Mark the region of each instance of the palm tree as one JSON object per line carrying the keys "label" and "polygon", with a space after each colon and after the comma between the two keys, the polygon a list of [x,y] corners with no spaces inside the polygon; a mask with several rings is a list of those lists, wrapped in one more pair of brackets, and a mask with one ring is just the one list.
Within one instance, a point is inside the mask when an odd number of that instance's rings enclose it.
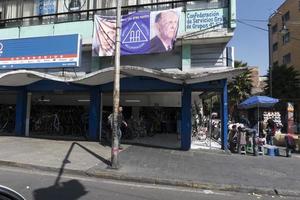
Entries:
{"label": "palm tree", "polygon": [[[272,67],[272,96],[276,98],[290,100],[288,99],[292,99],[299,98],[300,90],[300,72],[296,71],[294,67],[288,67],[285,65],[276,65]],[[269,80],[270,75],[270,71],[268,71],[267,77],[265,90],[266,94],[270,95],[270,78]]]}
{"label": "palm tree", "polygon": [[[245,72],[233,78],[233,81],[228,84],[229,104],[230,111],[231,116],[235,118],[236,120],[237,112],[237,107],[240,102],[244,100],[251,95],[252,85],[251,72],[248,68]],[[235,68],[246,67],[248,63],[244,63],[241,61],[235,61]]]}

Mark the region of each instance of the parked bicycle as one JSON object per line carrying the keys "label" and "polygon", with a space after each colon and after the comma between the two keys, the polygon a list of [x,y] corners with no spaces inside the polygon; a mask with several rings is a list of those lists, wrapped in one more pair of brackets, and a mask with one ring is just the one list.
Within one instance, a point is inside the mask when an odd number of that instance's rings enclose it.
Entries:
{"label": "parked bicycle", "polygon": [[15,106],[7,105],[1,105],[0,108],[0,133],[10,133],[14,131],[15,123]]}

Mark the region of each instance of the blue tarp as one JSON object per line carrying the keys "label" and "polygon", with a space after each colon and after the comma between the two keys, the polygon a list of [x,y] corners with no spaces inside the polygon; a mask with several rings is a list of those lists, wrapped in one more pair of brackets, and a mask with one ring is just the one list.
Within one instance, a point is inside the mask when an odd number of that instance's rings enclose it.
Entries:
{"label": "blue tarp", "polygon": [[279,100],[275,98],[273,98],[266,96],[253,96],[243,101],[240,105],[239,103],[239,108],[245,109],[261,107],[261,108],[270,107],[279,102]]}

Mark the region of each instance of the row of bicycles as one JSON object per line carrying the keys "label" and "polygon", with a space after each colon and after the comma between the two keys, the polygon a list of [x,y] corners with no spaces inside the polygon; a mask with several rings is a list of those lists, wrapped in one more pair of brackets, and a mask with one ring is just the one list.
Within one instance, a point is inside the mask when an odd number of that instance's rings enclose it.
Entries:
{"label": "row of bicycles", "polygon": [[12,133],[14,131],[15,125],[15,106],[11,105],[0,105],[0,133]]}
{"label": "row of bicycles", "polygon": [[49,106],[45,107],[41,106],[34,106],[32,112],[31,118],[30,120],[31,124],[30,128],[32,133],[41,134],[65,135],[80,136],[86,136],[88,129],[88,114],[83,107],[77,106]]}

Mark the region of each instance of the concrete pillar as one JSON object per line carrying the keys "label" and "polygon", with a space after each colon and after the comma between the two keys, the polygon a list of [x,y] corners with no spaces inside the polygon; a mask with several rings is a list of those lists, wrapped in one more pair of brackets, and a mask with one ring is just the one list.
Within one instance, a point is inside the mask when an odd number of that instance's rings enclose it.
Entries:
{"label": "concrete pillar", "polygon": [[181,149],[184,150],[189,150],[191,146],[191,141],[192,121],[191,123],[192,117],[192,107],[191,103],[192,91],[190,86],[188,85],[184,85],[183,88],[182,93],[181,116]]}
{"label": "concrete pillar", "polygon": [[223,90],[222,91],[222,104],[221,108],[222,116],[221,115],[222,119],[221,130],[222,131],[221,136],[222,148],[223,150],[227,150],[228,148],[227,142],[228,134],[228,94],[227,85],[227,81],[226,79],[222,81]]}
{"label": "concrete pillar", "polygon": [[100,116],[100,109],[101,97],[99,89],[95,88],[91,88],[90,93],[90,98],[89,117],[89,126],[88,139],[91,140],[95,141],[98,140],[99,135],[100,121],[101,121]]}
{"label": "concrete pillar", "polygon": [[26,117],[27,98],[27,92],[25,88],[23,88],[19,91],[18,92],[17,97],[16,108],[16,112],[15,129],[15,134],[18,136],[23,136],[25,135]]}
{"label": "concrete pillar", "polygon": [[103,112],[102,113],[103,107],[103,102],[102,93],[100,93],[100,99],[99,104],[100,102],[99,111],[100,116],[99,120],[98,125],[99,123],[99,128],[98,133],[99,137],[99,141],[101,141],[102,131],[102,126]]}
{"label": "concrete pillar", "polygon": [[191,45],[187,44],[183,44],[185,45],[182,45],[182,71],[187,71],[191,69]]}
{"label": "concrete pillar", "polygon": [[32,93],[27,93],[27,104],[26,109],[27,107],[26,112],[26,121],[25,136],[27,137],[29,136],[30,124],[31,107],[31,101]]}

